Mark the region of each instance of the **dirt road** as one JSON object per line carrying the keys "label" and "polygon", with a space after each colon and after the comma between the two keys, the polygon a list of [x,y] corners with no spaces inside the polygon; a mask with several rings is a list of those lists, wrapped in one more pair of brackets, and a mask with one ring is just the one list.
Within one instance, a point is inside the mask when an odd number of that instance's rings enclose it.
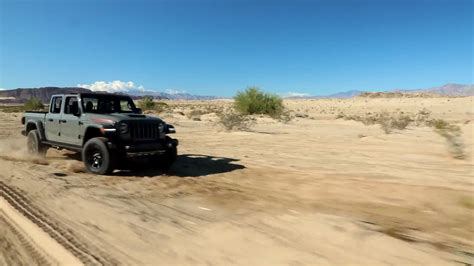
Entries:
{"label": "dirt road", "polygon": [[[203,115],[201,121],[195,121],[176,113],[165,114],[165,119],[176,126],[180,143],[180,157],[168,176],[139,164],[135,169],[118,171],[110,176],[96,176],[85,173],[77,155],[69,152],[49,150],[46,159],[30,158],[24,155],[24,139],[20,134],[19,114],[0,114],[0,181],[23,192],[25,197],[58,223],[78,237],[84,245],[93,246],[118,262],[126,264],[238,264],[269,265],[281,264],[300,265],[361,264],[446,265],[473,262],[474,244],[473,160],[471,154],[473,145],[472,98],[454,98],[447,102],[445,98],[421,99],[424,108],[432,108],[432,116],[448,119],[462,128],[466,160],[452,159],[446,148],[446,142],[430,128],[422,126],[386,134],[376,125],[366,126],[359,122],[333,119],[339,111],[361,113],[391,108],[416,112],[421,109],[420,102],[410,99],[398,103],[394,99],[359,100],[349,100],[288,102],[288,106],[295,111],[309,114],[285,124],[261,117],[249,132],[226,132],[216,126],[213,114]],[[11,253],[5,247],[1,256]]]}

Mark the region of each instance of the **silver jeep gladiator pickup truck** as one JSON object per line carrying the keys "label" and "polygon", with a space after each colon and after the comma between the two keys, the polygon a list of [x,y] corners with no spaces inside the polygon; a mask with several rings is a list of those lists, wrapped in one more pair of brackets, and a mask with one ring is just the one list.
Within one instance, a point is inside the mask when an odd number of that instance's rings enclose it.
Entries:
{"label": "silver jeep gladiator pickup truck", "polygon": [[53,95],[50,103],[48,112],[25,112],[21,122],[25,125],[22,135],[27,136],[27,145],[29,153],[44,156],[48,148],[52,147],[60,149],[66,149],[82,153],[82,159],[88,171],[97,174],[110,174],[116,167],[118,161],[126,158],[146,156],[156,161],[155,165],[166,172],[177,158],[178,140],[172,138],[167,135],[175,132],[175,128],[157,117],[142,115],[140,109],[135,107],[133,100],[129,96],[101,93]]}

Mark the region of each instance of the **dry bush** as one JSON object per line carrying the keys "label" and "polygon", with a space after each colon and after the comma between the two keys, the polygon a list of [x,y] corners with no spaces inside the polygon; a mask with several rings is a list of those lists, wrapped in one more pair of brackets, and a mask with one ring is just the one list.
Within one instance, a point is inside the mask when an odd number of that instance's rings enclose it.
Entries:
{"label": "dry bush", "polygon": [[194,121],[201,121],[201,115],[203,115],[207,113],[201,110],[197,110],[193,109],[191,111],[186,114],[186,117]]}
{"label": "dry bush", "polygon": [[427,121],[429,121],[429,120],[431,113],[432,112],[425,108],[424,108],[418,112],[415,116],[415,119],[414,119],[416,126],[421,126],[426,125]]}
{"label": "dry bush", "polygon": [[286,110],[283,110],[285,111],[282,111],[278,118],[278,122],[279,121],[283,123],[287,123],[290,122],[293,118],[293,116],[292,116],[290,111]]}
{"label": "dry bush", "polygon": [[223,112],[219,114],[218,115],[219,119],[218,123],[222,125],[225,129],[229,131],[234,130],[238,130],[247,131],[253,123],[253,120],[248,116],[238,113],[231,111],[226,111],[228,112]]}
{"label": "dry bush", "polygon": [[409,116],[401,113],[393,113],[391,114],[387,112],[380,113],[368,113],[364,116],[354,115],[346,115],[343,113],[339,113],[336,117],[336,119],[352,120],[361,122],[365,125],[370,125],[379,124],[386,134],[390,133],[395,129],[402,130],[406,128],[410,123],[413,119]]}
{"label": "dry bush", "polygon": [[381,126],[385,133],[387,134],[392,133],[393,129],[402,130],[406,128],[410,123],[412,120],[409,115],[399,114],[401,113],[395,114],[383,113],[378,117],[378,122]]}
{"label": "dry bush", "polygon": [[169,105],[167,103],[163,102],[155,102],[155,105],[154,110],[159,113],[165,112],[166,111],[170,109]]}
{"label": "dry bush", "polygon": [[447,143],[449,151],[450,151],[454,158],[459,159],[463,159],[466,157],[464,151],[464,145],[462,139],[462,132],[460,126],[453,125],[446,121],[441,119],[435,119],[427,122],[427,125],[434,127],[434,131],[440,135],[440,136],[444,137]]}
{"label": "dry bush", "polygon": [[219,106],[216,106],[208,104],[204,104],[202,105],[193,105],[189,107],[192,110],[186,114],[187,118],[196,121],[201,121],[201,116],[203,115],[215,113],[217,114],[223,112],[223,107]]}
{"label": "dry bush", "polygon": [[169,109],[169,107],[167,103],[161,102],[155,102],[152,96],[144,96],[139,102],[139,108],[143,109],[141,110],[143,111],[156,112],[160,113],[165,111]]}
{"label": "dry bush", "polygon": [[450,153],[457,159],[464,159],[466,156],[464,152],[464,145],[462,141],[462,132],[460,126],[453,125],[446,121],[441,119],[430,119],[431,111],[424,108],[413,116],[407,115],[402,112],[390,114],[386,112],[372,114],[367,112],[366,116],[352,115],[347,115],[343,113],[339,113],[336,117],[336,119],[341,119],[359,121],[366,125],[379,124],[386,134],[390,134],[394,129],[402,130],[404,129],[413,122],[414,122],[416,126],[424,126],[433,127],[435,132],[441,136],[446,140]]}

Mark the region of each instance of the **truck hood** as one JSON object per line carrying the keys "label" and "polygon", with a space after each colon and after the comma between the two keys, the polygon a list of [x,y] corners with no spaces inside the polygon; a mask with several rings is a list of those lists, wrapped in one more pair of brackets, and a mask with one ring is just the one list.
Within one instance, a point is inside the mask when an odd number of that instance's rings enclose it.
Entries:
{"label": "truck hood", "polygon": [[110,121],[114,122],[125,121],[150,121],[163,122],[163,120],[158,117],[140,114],[124,113],[98,114],[89,113],[86,115],[90,118],[89,119],[97,123],[110,123]]}

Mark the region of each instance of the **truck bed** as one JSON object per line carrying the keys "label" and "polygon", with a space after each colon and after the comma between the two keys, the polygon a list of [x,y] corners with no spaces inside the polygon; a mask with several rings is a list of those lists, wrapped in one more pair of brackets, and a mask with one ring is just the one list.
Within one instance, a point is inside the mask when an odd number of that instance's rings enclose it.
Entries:
{"label": "truck bed", "polygon": [[32,121],[36,123],[37,122],[41,122],[42,124],[45,120],[45,119],[47,112],[35,111],[28,111],[26,112],[25,112],[22,118],[22,124],[27,124],[27,123]]}

